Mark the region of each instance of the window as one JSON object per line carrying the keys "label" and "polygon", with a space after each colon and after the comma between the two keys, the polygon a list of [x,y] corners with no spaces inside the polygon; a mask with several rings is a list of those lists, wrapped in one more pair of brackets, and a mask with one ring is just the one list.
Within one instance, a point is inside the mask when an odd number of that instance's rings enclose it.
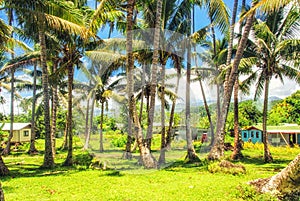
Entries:
{"label": "window", "polygon": [[244,138],[247,138],[247,133],[245,131],[243,134]]}
{"label": "window", "polygon": [[27,130],[23,131],[23,135],[24,137],[28,137],[29,136],[29,132],[30,131]]}
{"label": "window", "polygon": [[256,138],[259,138],[259,132],[256,132]]}
{"label": "window", "polygon": [[251,131],[251,138],[254,138],[254,131]]}

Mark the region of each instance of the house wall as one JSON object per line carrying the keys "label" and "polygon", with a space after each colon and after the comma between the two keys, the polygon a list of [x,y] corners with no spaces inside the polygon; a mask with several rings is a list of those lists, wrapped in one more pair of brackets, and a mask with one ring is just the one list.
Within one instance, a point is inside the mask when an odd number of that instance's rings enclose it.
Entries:
{"label": "house wall", "polygon": [[19,131],[13,131],[13,136],[11,140],[11,142],[19,142]]}
{"label": "house wall", "polygon": [[[288,142],[289,144],[289,134],[269,134],[268,137],[268,141],[271,145],[276,146],[282,146],[287,145]],[[283,138],[284,136],[284,140]]]}
{"label": "house wall", "polygon": [[[13,136],[11,141],[14,142],[26,142],[30,141],[31,135],[31,131],[30,127],[27,127],[19,131],[15,131],[13,132]],[[26,135],[28,136],[24,136],[24,134]]]}
{"label": "house wall", "polygon": [[297,144],[300,145],[300,134],[297,134]]}
{"label": "house wall", "polygon": [[248,134],[249,134],[248,130],[242,130],[241,136],[242,134],[241,138],[242,136],[242,141],[247,142],[249,138]]}
{"label": "house wall", "polygon": [[30,141],[31,135],[31,129],[29,128],[25,128],[27,129],[22,129],[20,132],[20,142],[23,142]]}
{"label": "house wall", "polygon": [[242,133],[242,139],[245,143],[246,142],[250,141],[251,138],[251,142],[255,143],[260,142],[262,142],[262,132],[260,130],[256,130],[252,129],[253,130],[243,130]]}

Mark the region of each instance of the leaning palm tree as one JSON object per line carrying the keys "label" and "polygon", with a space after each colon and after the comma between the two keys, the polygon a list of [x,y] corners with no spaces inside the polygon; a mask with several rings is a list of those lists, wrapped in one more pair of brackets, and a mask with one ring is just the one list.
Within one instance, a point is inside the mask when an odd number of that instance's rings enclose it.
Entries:
{"label": "leaning palm tree", "polygon": [[[243,158],[243,155],[241,151],[242,147],[240,139],[239,126],[239,109],[238,107],[239,103],[238,99],[239,89],[239,81],[238,76],[237,78],[234,85],[234,149],[232,154],[231,157],[233,160],[237,160]],[[233,39],[234,29],[233,25],[235,24],[235,18],[232,18],[232,20],[230,30],[230,34],[228,51],[226,64],[227,66],[231,63],[230,62],[232,56],[231,51],[232,53],[233,43]],[[238,1],[236,0],[234,2],[234,7],[233,12],[235,16],[236,14]],[[241,14],[244,12],[246,1],[242,0]],[[240,24],[239,33],[240,34],[242,34],[242,27]]]}
{"label": "leaning palm tree", "polygon": [[274,77],[279,78],[282,83],[285,76],[286,77],[300,82],[297,68],[299,67],[296,61],[298,60],[296,55],[300,50],[300,40],[297,36],[300,22],[300,17],[297,13],[299,12],[299,8],[293,6],[290,8],[282,8],[266,16],[265,21],[258,19],[254,26],[253,33],[255,37],[250,42],[249,48],[254,55],[248,59],[248,65],[256,65],[257,68],[249,78],[244,81],[247,83],[257,79],[255,98],[256,99],[261,95],[264,89],[263,123],[263,132],[264,154],[264,162],[271,162],[273,159],[268,147],[267,123],[268,105],[268,98],[270,81]]}
{"label": "leaning palm tree", "polygon": [[[226,76],[226,81],[225,79],[226,86],[224,90],[224,94],[222,106],[220,116],[218,117],[216,129],[216,136],[214,142],[214,144],[208,156],[209,160],[217,160],[221,158],[224,154],[224,144],[225,128],[228,111],[229,106],[234,84],[236,79],[237,79],[237,75],[238,67],[243,55],[244,50],[246,46],[246,42],[248,38],[252,25],[254,17],[254,12],[252,12],[247,18],[247,19],[243,33],[239,44],[235,56],[232,66],[230,70],[229,76]],[[254,7],[255,3],[252,3],[252,7]]]}
{"label": "leaning palm tree", "polygon": [[224,144],[225,128],[228,111],[229,106],[235,80],[236,80],[237,70],[243,55],[244,50],[246,46],[247,40],[251,30],[254,19],[255,11],[260,7],[262,11],[267,13],[276,11],[280,8],[292,2],[296,2],[293,0],[284,0],[286,1],[278,0],[263,0],[259,2],[252,1],[252,5],[250,10],[245,16],[246,18],[245,27],[239,43],[237,49],[230,71],[230,75],[226,79],[228,80],[224,93],[223,101],[221,111],[221,115],[218,119],[216,132],[216,136],[215,140],[214,145],[209,154],[208,158],[212,160],[217,160],[221,158],[224,154]]}

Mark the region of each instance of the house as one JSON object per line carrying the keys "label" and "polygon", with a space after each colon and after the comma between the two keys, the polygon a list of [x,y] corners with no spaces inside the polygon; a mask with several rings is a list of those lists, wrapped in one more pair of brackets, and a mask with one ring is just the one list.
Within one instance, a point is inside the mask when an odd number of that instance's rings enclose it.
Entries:
{"label": "house", "polygon": [[[20,143],[22,142],[26,142],[30,141],[31,135],[31,124],[29,123],[13,123],[13,136],[11,140],[11,142],[17,143],[16,142]],[[2,131],[10,132],[10,123],[4,123],[4,126],[2,127]]]}
{"label": "house", "polygon": [[[300,144],[300,128],[298,125],[294,126],[286,125],[282,125],[284,126],[267,126],[268,141],[270,144],[275,146],[286,145],[290,146],[294,144]],[[254,143],[258,142],[262,142],[263,137],[262,134],[262,129],[257,128],[257,127],[252,126],[250,127],[242,130],[241,133],[242,141],[246,142],[250,141]]]}
{"label": "house", "polygon": [[262,142],[262,130],[253,126],[249,127],[241,131],[241,133],[242,141],[247,142],[251,142],[255,143],[258,142]]}
{"label": "house", "polygon": [[287,130],[278,129],[274,130],[268,130],[268,141],[273,145],[279,146],[280,145],[286,145],[291,146],[295,144],[300,144],[300,130]]}

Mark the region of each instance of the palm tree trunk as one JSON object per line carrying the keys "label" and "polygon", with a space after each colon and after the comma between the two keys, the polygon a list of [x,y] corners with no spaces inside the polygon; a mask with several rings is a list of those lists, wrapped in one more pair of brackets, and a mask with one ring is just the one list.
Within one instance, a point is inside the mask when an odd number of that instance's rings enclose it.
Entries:
{"label": "palm tree trunk", "polygon": [[46,48],[45,33],[41,27],[39,31],[39,36],[41,52],[41,56],[42,76],[42,80],[44,100],[44,112],[45,132],[45,151],[44,158],[43,167],[48,168],[50,168],[54,166],[54,160],[52,150],[51,134],[50,129],[50,119],[49,98],[49,90],[48,83],[49,83],[48,79],[49,75],[48,74],[48,70],[46,62]]}
{"label": "palm tree trunk", "polygon": [[[255,186],[259,192],[266,193],[270,193],[276,196],[277,195],[286,196],[287,198],[283,200],[299,200],[297,199],[300,198],[296,196],[292,199],[293,193],[299,193],[300,191],[300,187],[299,183],[300,179],[300,154],[298,155],[297,155],[293,161],[289,163],[289,165],[280,172],[270,178],[264,179],[259,179],[249,182],[251,184]],[[290,199],[288,198],[290,195]]]}
{"label": "palm tree trunk", "polygon": [[[228,111],[229,106],[235,80],[237,79],[238,67],[243,55],[244,49],[245,49],[247,40],[251,29],[254,18],[254,16],[255,12],[252,12],[248,17],[246,23],[244,31],[237,50],[233,64],[228,81],[228,85],[225,89],[224,93],[224,97],[222,106],[222,110],[217,122],[217,128],[216,135],[213,147],[210,152],[208,158],[211,160],[217,160],[221,158],[224,154],[224,146],[225,128]],[[252,3],[252,7],[256,4]]]}
{"label": "palm tree trunk", "polygon": [[68,148],[68,123],[67,118],[68,120],[68,113],[66,116],[65,127],[64,131],[64,135],[63,139],[64,137],[63,143],[61,147],[61,150],[67,150]]}
{"label": "palm tree trunk", "polygon": [[162,3],[162,0],[158,0],[157,2],[156,13],[155,27],[154,38],[154,46],[153,44],[154,49],[152,61],[151,79],[150,86],[150,109],[148,115],[149,122],[147,130],[146,139],[146,143],[150,150],[151,150],[151,145],[153,126],[154,117],[155,105],[155,100],[157,81],[157,69],[159,57],[159,49],[161,26]]}
{"label": "palm tree trunk", "polygon": [[89,124],[90,123],[88,127],[88,131],[84,147],[85,150],[89,148],[89,145],[90,137],[92,133],[93,123],[94,111],[95,99],[95,95],[93,95],[92,99],[91,112],[90,116],[90,120]]}
{"label": "palm tree trunk", "polygon": [[129,118],[133,120],[134,126],[134,130],[137,142],[139,147],[141,160],[145,168],[155,168],[157,167],[157,163],[155,159],[152,155],[148,146],[143,144],[143,140],[142,131],[137,112],[136,107],[136,103],[135,98],[133,92],[133,73],[134,63],[132,49],[132,31],[131,33],[133,26],[133,12],[135,1],[136,0],[129,0],[127,6],[127,29],[126,42],[127,64],[127,77],[129,109]]}
{"label": "palm tree trunk", "polygon": [[[172,101],[172,105],[170,114],[169,125],[166,138],[166,149],[169,150],[171,149],[172,134],[173,126],[174,117],[175,113],[175,109],[177,97],[173,97],[175,98]],[[179,86],[180,76],[180,71],[178,68],[177,74],[177,78],[175,90],[175,94],[177,95]],[[180,66],[179,68],[181,68]]]}
{"label": "palm tree trunk", "polygon": [[[10,154],[11,144],[11,140],[13,136],[13,132],[14,114],[14,93],[15,89],[14,84],[15,80],[14,76],[15,70],[13,67],[11,70],[11,94],[10,117],[10,130],[7,143],[5,148],[2,153],[3,155],[7,155]],[[10,9],[8,9],[8,17],[9,25],[12,26],[13,22],[13,11],[10,7]],[[14,53],[11,53],[11,57],[13,60],[14,56]],[[13,39],[13,33],[12,31],[11,36]]]}
{"label": "palm tree trunk", "polygon": [[[217,98],[216,102],[217,106],[216,108],[217,118],[221,117],[220,116],[220,110],[221,112],[220,105],[221,105],[220,98],[220,85],[217,80],[216,86],[217,94]],[[216,42],[215,29],[214,29],[212,16],[210,16],[211,24],[212,24],[211,28],[212,34],[213,46],[213,50],[214,54],[213,57],[215,57],[217,53],[215,52],[217,52],[216,47]],[[217,75],[219,75],[219,72],[218,65],[215,65],[215,69],[217,73],[218,71]]]}
{"label": "palm tree trunk", "polygon": [[[55,83],[53,83],[52,94],[52,115],[51,132],[52,150],[53,154],[53,158],[55,158],[56,152],[56,125],[57,111],[58,97],[57,84]],[[53,68],[53,72],[54,74],[57,70],[57,62],[54,61]]]}
{"label": "palm tree trunk", "polygon": [[0,154],[0,176],[5,176],[9,174],[9,171],[3,160],[2,156]]}
{"label": "palm tree trunk", "polygon": [[[210,147],[213,143],[214,139],[214,126],[212,120],[211,115],[208,104],[207,102],[205,93],[203,85],[202,78],[201,74],[197,71],[196,72],[197,76],[201,79],[199,79],[200,88],[203,100],[204,105],[207,115],[210,125],[211,135],[211,140]],[[198,66],[198,60],[196,55],[195,57],[195,62],[197,68]],[[194,47],[194,51],[196,52],[196,47]]]}
{"label": "palm tree trunk", "polygon": [[100,124],[100,152],[103,152],[104,151],[103,142],[103,125],[104,109],[104,102],[101,102],[101,109]]}
{"label": "palm tree trunk", "polygon": [[[201,78],[199,81],[201,92],[203,99],[204,106],[207,114],[208,119],[210,124],[211,136],[211,145],[214,140],[214,127],[211,116],[208,104],[206,98],[203,85]],[[200,76],[199,74],[198,76]]]}
{"label": "palm tree trunk", "polygon": [[191,133],[190,106],[190,88],[191,64],[191,48],[192,47],[188,46],[187,55],[187,59],[188,59],[187,63],[186,82],[186,122],[186,133],[187,149],[187,153],[186,158],[187,162],[192,162],[199,161],[199,158],[196,153],[193,144],[192,133]]}
{"label": "palm tree trunk", "polygon": [[[191,44],[187,44],[187,62],[186,81],[186,109],[185,113],[186,119],[186,132],[187,150],[187,154],[185,158],[187,162],[194,162],[199,161],[199,158],[196,153],[193,144],[193,142],[191,130],[191,123],[190,104],[190,92],[191,72]],[[190,36],[191,29],[191,25],[189,25],[189,27],[187,29],[187,35]],[[188,20],[191,20],[191,11],[187,11],[189,12],[188,15],[189,15]]]}
{"label": "palm tree trunk", "polygon": [[145,87],[145,78],[146,72],[145,65],[146,65],[145,62],[142,66],[142,82],[141,97],[141,102],[140,107],[139,118],[141,125],[142,123],[142,119],[143,111],[144,103]]}
{"label": "palm tree trunk", "polygon": [[68,152],[66,160],[64,161],[64,165],[67,166],[72,166],[73,164],[73,143],[73,139],[72,120],[72,91],[73,79],[74,69],[72,65],[69,65],[68,68],[68,106],[67,125],[67,135],[69,140],[68,141]]}
{"label": "palm tree trunk", "polygon": [[[234,29],[236,20],[237,8],[238,4],[238,0],[234,0],[233,10],[232,15],[230,27],[229,37],[228,46],[227,58],[226,63],[226,65],[228,68],[231,62],[232,54],[233,45],[234,31]],[[225,82],[224,84],[226,90],[228,84],[231,68],[229,68],[230,69],[227,69],[225,78]],[[240,23],[240,25],[240,30],[242,27]],[[239,33],[242,34],[242,32]]]}
{"label": "palm tree trunk", "polygon": [[35,136],[36,138],[35,129],[35,116],[36,98],[36,89],[37,71],[37,67],[35,63],[33,67],[34,67],[33,84],[33,90],[32,107],[31,124],[31,135],[30,144],[30,148],[28,152],[30,154],[34,154],[38,152],[38,151],[35,146]]}
{"label": "palm tree trunk", "polygon": [[11,72],[11,96],[10,113],[10,130],[7,143],[5,148],[2,153],[3,155],[7,155],[10,154],[11,144],[11,140],[13,137],[13,131],[14,115],[14,89],[15,91],[14,80],[15,79],[14,76],[15,71],[12,67]]}
{"label": "palm tree trunk", "polygon": [[242,158],[243,158],[243,156],[241,152],[241,145],[240,141],[239,126],[239,118],[238,111],[239,113],[238,106],[238,95],[239,85],[238,78],[235,82],[234,89],[234,150],[231,156],[232,159],[234,160],[238,160]]}
{"label": "palm tree trunk", "polygon": [[264,98],[263,115],[263,135],[264,153],[264,160],[267,164],[268,163],[273,161],[273,159],[268,146],[268,140],[267,125],[268,107],[268,99],[269,87],[269,83],[270,79],[269,76],[267,76],[265,82],[265,91]]}
{"label": "palm tree trunk", "polygon": [[[87,106],[85,118],[85,136],[84,134],[85,138],[85,141],[84,148],[82,149],[86,150],[88,149],[88,145],[87,140],[88,142],[88,137],[89,133],[88,135],[89,129],[89,112],[90,102],[90,98],[88,98],[87,101]],[[87,147],[86,145],[87,143]]]}
{"label": "palm tree trunk", "polygon": [[166,146],[165,125],[165,66],[166,64],[164,63],[166,62],[162,63],[161,74],[161,147],[159,159],[158,161],[159,165],[164,164],[165,164],[165,158]]}
{"label": "palm tree trunk", "polygon": [[[234,160],[238,160],[244,157],[241,151],[242,147],[240,140],[239,127],[238,105],[238,92],[239,88],[238,77],[234,85],[234,150],[231,156],[232,159]],[[230,37],[228,47],[228,51],[226,64],[227,66],[230,64],[232,55],[233,40],[234,32],[235,21],[237,10],[238,0],[235,0],[234,3],[232,20],[230,28]],[[242,4],[242,10],[245,6],[245,1],[243,1]],[[242,26],[240,26],[240,34],[242,34]],[[228,72],[230,72],[229,69]]]}
{"label": "palm tree trunk", "polygon": [[0,185],[0,201],[5,201],[4,194],[4,193],[2,189],[1,182]]}

